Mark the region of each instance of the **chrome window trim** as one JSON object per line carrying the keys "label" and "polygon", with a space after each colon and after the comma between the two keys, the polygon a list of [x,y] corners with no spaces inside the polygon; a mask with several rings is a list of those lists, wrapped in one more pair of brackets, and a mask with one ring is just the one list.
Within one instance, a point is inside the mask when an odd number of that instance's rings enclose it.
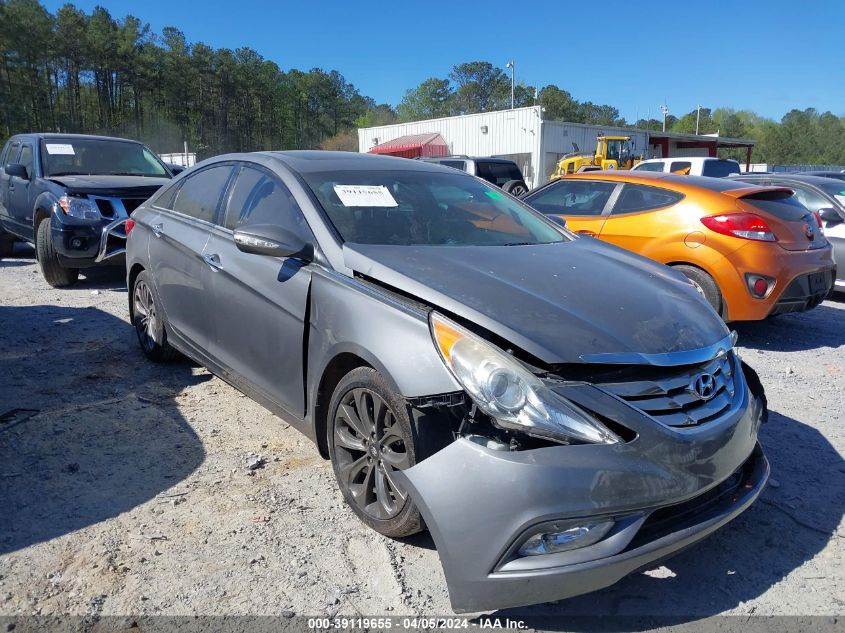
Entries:
{"label": "chrome window trim", "polygon": [[733,349],[734,336],[732,332],[719,341],[709,346],[696,349],[654,354],[647,354],[631,352],[627,353],[609,353],[580,355],[580,359],[587,363],[648,365],[666,367],[702,363],[720,357]]}

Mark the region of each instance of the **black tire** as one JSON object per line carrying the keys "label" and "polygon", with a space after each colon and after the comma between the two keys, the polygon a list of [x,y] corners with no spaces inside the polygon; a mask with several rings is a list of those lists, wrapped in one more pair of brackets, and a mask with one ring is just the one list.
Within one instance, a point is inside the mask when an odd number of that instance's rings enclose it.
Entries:
{"label": "black tire", "polygon": [[353,370],[339,382],[332,395],[329,411],[328,438],[329,451],[336,479],[347,504],[364,523],[379,533],[392,538],[404,537],[422,531],[423,523],[420,514],[410,497],[391,476],[392,472],[412,467],[416,462],[416,444],[407,403],[389,387],[384,378],[373,368],[361,367]]}
{"label": "black tire", "polygon": [[43,276],[49,285],[55,288],[61,288],[73,285],[78,281],[79,269],[63,267],[58,260],[58,256],[54,248],[51,233],[51,219],[48,217],[39,223],[36,232],[36,256]]}
{"label": "black tire", "polygon": [[14,247],[14,239],[6,235],[0,234],[0,259],[11,257],[13,255]]}
{"label": "black tire", "polygon": [[147,271],[142,271],[135,279],[131,288],[132,314],[133,325],[141,348],[146,357],[154,362],[161,363],[171,361],[179,356],[179,352],[168,343],[163,313],[161,306],[150,277]]}
{"label": "black tire", "polygon": [[528,192],[528,188],[524,180],[512,180],[506,182],[502,187],[503,190],[512,195],[518,198]]}
{"label": "black tire", "polygon": [[723,303],[722,295],[720,290],[714,279],[706,272],[693,266],[683,265],[677,265],[672,267],[679,272],[683,273],[687,278],[691,280],[696,288],[720,316],[724,316],[722,311]]}

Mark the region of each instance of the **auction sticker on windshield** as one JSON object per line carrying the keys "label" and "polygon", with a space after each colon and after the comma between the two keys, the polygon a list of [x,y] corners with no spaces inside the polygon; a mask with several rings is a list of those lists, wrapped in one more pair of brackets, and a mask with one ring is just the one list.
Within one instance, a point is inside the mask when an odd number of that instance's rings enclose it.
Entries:
{"label": "auction sticker on windshield", "polygon": [[46,143],[45,145],[48,154],[55,155],[75,155],[74,147],[70,144],[58,144]]}
{"label": "auction sticker on windshield", "polygon": [[337,195],[344,206],[349,207],[397,207],[398,204],[388,189],[382,185],[339,185],[334,185],[334,190]]}

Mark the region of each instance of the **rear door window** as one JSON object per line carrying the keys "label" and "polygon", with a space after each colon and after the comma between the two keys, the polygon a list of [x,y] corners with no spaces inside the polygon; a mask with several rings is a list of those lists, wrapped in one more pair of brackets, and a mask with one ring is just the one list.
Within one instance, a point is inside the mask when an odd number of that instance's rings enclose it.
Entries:
{"label": "rear door window", "polygon": [[594,216],[598,216],[602,214],[616,187],[616,183],[592,181],[575,181],[561,180],[544,188],[526,199],[527,203],[539,211],[547,215]]}
{"label": "rear door window", "polygon": [[741,172],[738,164],[736,161],[728,160],[706,160],[703,165],[702,176],[715,177],[725,177],[733,175],[739,175]]}
{"label": "rear door window", "polygon": [[243,166],[239,170],[231,190],[224,217],[224,227],[232,230],[248,224],[271,224],[278,225],[304,239],[308,239],[311,233],[301,210],[290,191],[277,177],[262,169],[247,166]]}
{"label": "rear door window", "polygon": [[664,169],[665,163],[661,161],[656,162],[646,163],[641,163],[634,167],[634,171],[645,171],[662,172]]}
{"label": "rear door window", "polygon": [[220,165],[200,171],[186,178],[177,192],[171,207],[174,211],[209,222],[214,222],[218,206],[232,171],[232,165]]}
{"label": "rear door window", "polygon": [[662,208],[670,206],[682,200],[684,196],[679,193],[649,186],[630,184],[625,184],[619,197],[613,207],[612,215],[640,212]]}

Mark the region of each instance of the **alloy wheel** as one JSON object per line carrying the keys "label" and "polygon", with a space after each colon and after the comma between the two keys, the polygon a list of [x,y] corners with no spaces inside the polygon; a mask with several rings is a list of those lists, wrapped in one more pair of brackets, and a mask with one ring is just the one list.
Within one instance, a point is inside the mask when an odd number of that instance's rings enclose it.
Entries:
{"label": "alloy wheel", "polygon": [[380,520],[390,519],[399,514],[405,504],[407,495],[395,480],[395,472],[411,466],[404,433],[389,405],[378,394],[366,388],[354,388],[344,395],[335,411],[334,430],[334,440],[341,482],[347,489],[354,503],[367,515]]}
{"label": "alloy wheel", "polygon": [[134,314],[134,322],[139,341],[146,351],[150,352],[155,348],[156,344],[154,333],[157,326],[157,318],[155,302],[149,285],[143,281],[138,281],[135,286],[133,298]]}

